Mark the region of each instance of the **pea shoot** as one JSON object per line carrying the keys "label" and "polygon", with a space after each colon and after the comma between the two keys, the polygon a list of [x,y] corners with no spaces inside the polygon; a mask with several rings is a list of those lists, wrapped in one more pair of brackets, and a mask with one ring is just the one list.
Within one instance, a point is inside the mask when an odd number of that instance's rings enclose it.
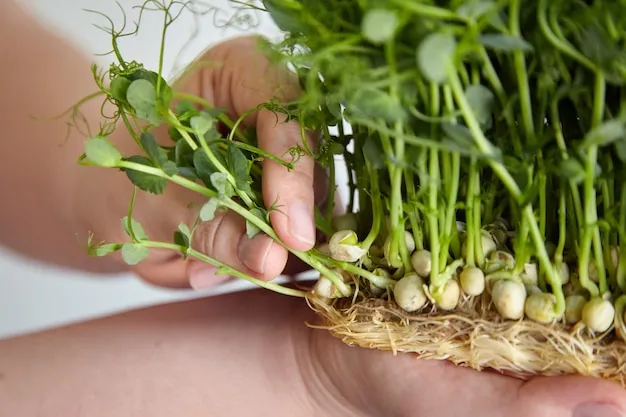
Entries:
{"label": "pea shoot", "polygon": [[[259,150],[252,132],[240,130],[241,119],[233,121],[201,98],[178,94],[162,76],[162,54],[166,31],[175,19],[174,7],[185,3],[150,0],[143,6],[164,13],[161,58],[157,72],[123,59],[116,42],[125,32],[110,30],[116,60],[105,76],[94,67],[94,77],[101,96],[117,109],[115,117],[87,140],[79,163],[123,170],[138,192],[161,194],[170,182],[208,198],[193,225],[180,224],[171,242],[152,242],[132,216],[133,198],[123,224],[131,243],[91,243],[89,252],[100,257],[119,250],[130,265],[143,261],[151,248],[166,248],[220,267],[222,272],[284,294],[307,298],[333,334],[350,344],[417,353],[426,358],[445,359],[477,369],[492,368],[530,375],[580,373],[624,382],[620,356],[626,348],[626,22],[625,1],[572,2],[567,0],[358,1],[262,0],[258,6],[235,1],[244,11],[266,13],[284,33],[282,41],[259,44],[273,62],[291,66],[304,92],[293,102],[270,101],[249,112],[265,109],[286,115],[301,124],[305,146],[290,150],[291,160]],[[335,156],[342,156],[348,171],[349,198],[346,215],[317,212],[316,226],[328,239],[308,252],[289,250],[321,275],[309,292],[259,281],[198,252],[190,244],[196,226],[213,218],[218,210],[232,210],[246,219],[249,238],[263,232],[280,243],[268,215],[281,204],[265,209],[260,196],[261,159],[270,158],[291,169],[303,154],[311,155],[335,176]],[[120,121],[144,153],[124,156],[106,139]],[[150,130],[163,124],[169,128],[171,145],[159,146]],[[321,142],[315,153],[306,144],[305,131],[320,131]],[[216,129],[219,122],[231,128],[226,138]]]}

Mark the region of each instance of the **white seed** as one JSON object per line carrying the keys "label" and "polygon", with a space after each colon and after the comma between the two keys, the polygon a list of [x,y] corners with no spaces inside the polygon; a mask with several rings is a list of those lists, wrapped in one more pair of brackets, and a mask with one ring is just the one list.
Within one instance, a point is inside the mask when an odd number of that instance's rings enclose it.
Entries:
{"label": "white seed", "polygon": [[459,284],[456,279],[449,279],[446,283],[441,294],[440,295],[437,300],[437,307],[442,310],[449,311],[455,309],[458,303],[460,296],[461,289]]}
{"label": "white seed", "polygon": [[[316,283],[313,288],[313,292],[318,295],[325,298],[340,298],[345,296],[341,292],[336,286],[329,278],[325,276],[321,276]],[[348,283],[351,279],[349,274],[342,270],[337,268],[333,268],[332,272],[335,272],[339,275],[343,282]],[[352,286],[349,286],[350,292],[353,293],[354,289]]]}
{"label": "white seed", "polygon": [[330,246],[338,244],[343,245],[357,245],[359,241],[357,235],[354,230],[346,229],[344,230],[340,230],[334,233],[329,240],[329,244]]}
{"label": "white seed", "polygon": [[502,280],[497,281],[494,285],[492,291],[492,297],[496,308],[500,315],[506,319],[517,320],[522,318],[524,314],[524,309],[526,297],[526,291],[525,287],[521,282],[510,280]]}
{"label": "white seed", "polygon": [[526,289],[527,296],[529,296],[535,294],[542,294],[543,292],[537,285],[533,284],[524,284],[524,285]]}
{"label": "white seed", "polygon": [[425,278],[429,276],[431,272],[431,253],[427,250],[418,250],[413,253],[411,257],[411,262],[414,269],[417,274]]}
{"label": "white seed", "polygon": [[555,320],[556,316],[554,312],[554,307],[556,303],[556,298],[553,294],[547,293],[533,293],[525,300],[525,313],[530,319],[540,323],[547,324],[552,322]]}
{"label": "white seed", "polygon": [[319,245],[317,249],[324,255],[329,257],[333,256],[332,255],[330,251],[330,245],[327,243],[323,243]]}
{"label": "white seed", "polygon": [[[488,256],[497,249],[496,244],[490,233],[485,231],[481,231],[481,240],[483,256],[487,257]],[[462,247],[462,254],[465,259],[467,256],[467,240],[464,240]]]}
{"label": "white seed", "polygon": [[508,270],[512,269],[515,265],[515,259],[511,253],[501,250],[497,250],[492,252],[486,257],[486,261],[484,267],[484,272],[488,274],[498,271],[504,270]]}
{"label": "white seed", "polygon": [[[386,240],[383,248],[384,252],[384,256],[388,264],[393,267],[397,268],[402,266],[402,260],[399,253],[391,260],[390,251],[392,235],[389,235]],[[407,248],[409,255],[414,252],[416,247],[414,239],[412,233],[405,231],[404,234],[405,240],[405,244]]]}
{"label": "white seed", "polygon": [[333,234],[328,244],[331,255],[332,258],[339,261],[351,262],[355,262],[362,258],[366,253],[368,252],[359,246],[358,245],[358,238],[355,232],[351,230],[342,230]]}
{"label": "white seed", "polygon": [[415,273],[411,273],[406,275],[401,279],[397,283],[394,287],[394,298],[397,304],[404,310],[408,312],[413,312],[422,308],[427,303],[427,298],[423,287],[424,283],[423,279]]}
{"label": "white seed", "polygon": [[523,283],[528,285],[532,285],[536,286],[538,283],[538,271],[536,263],[525,263],[523,272],[520,275]]}
{"label": "white seed", "polygon": [[348,230],[358,230],[358,216],[354,213],[346,213],[341,215],[337,216],[332,219],[332,226],[335,231]]}
{"label": "white seed", "polygon": [[600,282],[599,281],[598,272],[595,263],[593,261],[589,263],[588,272],[588,276],[590,280],[596,283]]}
{"label": "white seed", "polygon": [[612,264],[614,268],[617,268],[619,263],[620,251],[618,246],[614,245],[613,244],[610,248],[610,255]]}
{"label": "white seed", "polygon": [[586,304],[587,300],[583,295],[577,294],[566,296],[565,302],[566,306],[565,311],[565,319],[568,324],[572,325],[577,323],[582,320],[582,316],[583,308]]}
{"label": "white seed", "polygon": [[568,265],[565,263],[561,263],[561,266],[559,270],[555,265],[555,271],[560,280],[562,284],[562,285],[566,285],[570,280],[570,273]]}
{"label": "white seed", "polygon": [[467,295],[473,296],[477,296],[483,293],[485,289],[485,276],[482,270],[473,266],[464,268],[460,275],[460,283],[463,290]]}
{"label": "white seed", "polygon": [[318,279],[313,289],[313,292],[318,295],[325,298],[337,298],[338,296],[337,294],[338,292],[335,286],[331,280],[323,276]]}
{"label": "white seed", "polygon": [[601,333],[609,329],[613,322],[614,318],[615,310],[611,302],[600,298],[594,298],[584,304],[582,312],[582,320],[587,327],[594,332]]}
{"label": "white seed", "polygon": [[[382,295],[384,293],[385,289],[378,286],[373,283],[375,282],[369,281],[369,288],[373,295],[378,296]],[[373,272],[373,274],[382,278],[387,279],[391,279],[391,274],[386,270],[382,268],[376,268]]]}

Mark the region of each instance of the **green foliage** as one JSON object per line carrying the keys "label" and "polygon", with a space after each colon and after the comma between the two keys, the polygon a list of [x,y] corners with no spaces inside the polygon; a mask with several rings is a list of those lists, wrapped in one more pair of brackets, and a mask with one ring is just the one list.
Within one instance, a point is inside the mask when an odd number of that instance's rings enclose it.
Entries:
{"label": "green foliage", "polygon": [[[483,266],[487,261],[480,244],[482,232],[500,221],[511,226],[501,245],[517,255],[512,274],[519,276],[526,263],[538,263],[541,287],[555,294],[557,311],[564,309],[563,292],[553,266],[564,261],[577,265],[581,284],[593,296],[619,289],[615,271],[604,268],[609,245],[621,246],[626,255],[626,207],[619,197],[626,186],[626,17],[624,0],[577,1],[557,0],[464,0],[446,1],[362,0],[262,0],[262,9],[286,34],[280,42],[258,45],[273,63],[292,66],[303,93],[288,103],[272,98],[233,121],[202,98],[181,94],[162,77],[162,55],[157,72],[122,58],[116,43],[122,32],[111,30],[117,63],[111,65],[108,89],[100,75],[95,81],[119,113],[87,143],[86,158],[94,164],[122,169],[139,190],[161,195],[169,181],[208,198],[197,214],[202,222],[214,220],[217,210],[233,210],[245,218],[248,237],[264,233],[277,240],[268,215],[279,206],[266,207],[262,198],[263,161],[272,160],[291,170],[305,154],[324,166],[334,182],[336,155],[344,156],[349,174],[350,209],[358,202],[358,234],[368,258],[350,271],[367,278],[386,241],[385,255],[395,273],[411,267],[403,234],[408,229],[418,245],[431,251],[432,282],[437,282],[454,260],[462,257],[461,241],[468,244],[467,264]],[[320,135],[316,147],[303,135],[303,144],[282,155],[272,155],[258,147],[255,133],[242,129],[243,118],[262,109]],[[142,151],[141,155],[122,156],[105,141],[112,125],[120,120]],[[321,272],[339,265],[319,252],[290,251]],[[174,232],[174,249],[193,255],[189,227],[182,225]],[[138,262],[150,241],[135,242],[122,251],[131,262]],[[174,21],[173,3],[146,2],[165,15],[165,30]],[[330,229],[330,212],[315,212],[319,232]],[[156,140],[152,128],[166,124],[169,143]],[[589,264],[599,265],[597,283],[588,279]],[[344,121],[350,124],[351,132],[344,130]],[[454,225],[464,223],[463,232]]]}

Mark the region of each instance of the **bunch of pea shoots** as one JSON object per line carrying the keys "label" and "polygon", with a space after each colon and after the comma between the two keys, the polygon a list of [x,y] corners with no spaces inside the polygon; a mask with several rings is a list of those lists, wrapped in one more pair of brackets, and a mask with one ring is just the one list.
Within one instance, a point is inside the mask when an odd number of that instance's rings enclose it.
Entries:
{"label": "bunch of pea shoots", "polygon": [[[164,24],[158,71],[145,68],[140,62],[124,60],[116,41],[124,34],[111,30],[116,61],[105,73],[93,68],[99,96],[116,108],[115,117],[107,119],[99,133],[88,138],[78,163],[124,171],[135,187],[128,213],[121,213],[128,242],[90,242],[89,252],[97,257],[119,251],[130,265],[143,261],[152,248],[168,249],[218,267],[221,272],[287,296],[299,296],[319,315],[322,327],[350,346],[412,353],[423,359],[448,360],[460,366],[503,371],[521,377],[580,373],[625,383],[626,228],[626,12],[626,0],[383,0],[267,0],[238,7],[268,15],[284,34],[279,41],[259,41],[259,47],[275,65],[286,65],[298,79],[303,93],[289,102],[273,99],[235,119],[202,98],[180,93],[162,77],[163,47],[167,28],[175,21],[174,4],[150,0],[144,6],[163,12]],[[201,253],[191,245],[194,229],[220,212],[233,211],[245,218],[248,239],[262,232],[283,245],[272,227],[269,212],[280,209],[280,201],[267,208],[262,201],[262,161],[271,159],[292,170],[304,154],[314,158],[335,179],[339,169],[347,169],[349,196],[344,214],[333,216],[332,205],[316,211],[316,227],[324,239],[311,251],[288,250],[320,275],[308,289],[261,281]],[[161,194],[166,187],[185,187],[205,198],[193,224],[181,224],[168,242],[152,241],[132,215],[135,193]],[[283,155],[272,155],[258,148],[255,131],[242,128],[242,119],[262,108],[276,113],[278,120],[296,121],[301,126],[302,144]],[[143,152],[124,156],[107,137],[118,127],[127,130]],[[158,144],[152,129],[166,125],[170,142]],[[306,132],[316,132],[321,140],[315,147]]]}

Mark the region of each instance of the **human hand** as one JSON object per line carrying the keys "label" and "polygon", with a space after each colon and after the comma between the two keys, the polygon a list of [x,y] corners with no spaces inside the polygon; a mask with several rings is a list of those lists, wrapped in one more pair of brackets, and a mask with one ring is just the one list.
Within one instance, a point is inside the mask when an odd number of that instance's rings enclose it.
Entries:
{"label": "human hand", "polygon": [[[626,414],[626,393],[621,387],[609,382],[573,376],[538,378],[526,382],[488,372],[481,373],[444,362],[420,360],[409,354],[394,356],[390,353],[347,346],[325,331],[307,327],[304,322],[315,323],[316,317],[303,300],[255,290],[142,309],[0,342],[0,368],[5,377],[0,379],[0,415],[27,416],[48,416],[71,415],[78,407],[85,416],[100,417],[111,415],[111,405],[115,406],[115,415],[184,416],[301,417],[614,417]],[[605,404],[605,410],[588,406],[578,406],[585,403]]]}
{"label": "human hand", "polygon": [[[626,391],[613,382],[578,376],[538,377],[525,381],[490,371],[478,372],[468,368],[458,367],[449,362],[441,361],[420,360],[410,354],[400,354],[396,356],[389,352],[350,347],[337,340],[325,331],[311,330],[310,334],[294,339],[303,345],[295,350],[308,349],[307,354],[301,356],[300,369],[304,372],[302,379],[320,382],[314,385],[317,403],[326,406],[327,415],[350,415],[366,417],[418,417],[422,416],[447,417],[614,417],[626,416]],[[299,324],[294,319],[294,334],[303,333],[298,328]],[[315,322],[315,318],[311,315],[309,320]]]}
{"label": "human hand", "polygon": [[[285,100],[297,99],[299,86],[294,74],[271,64],[258,49],[256,36],[247,36],[226,41],[210,49],[199,61],[203,65],[178,81],[174,90],[202,97],[216,107],[227,109],[231,120],[236,120],[245,112],[275,97]],[[301,155],[292,171],[271,160],[263,161],[263,200],[268,208],[277,201],[280,208],[270,213],[270,220],[279,238],[289,247],[299,250],[309,250],[317,240],[314,222],[314,203],[321,204],[327,187],[323,172],[308,155]],[[283,273],[300,272],[299,264],[288,262],[288,251],[263,233],[250,239],[246,236],[244,220],[234,212],[217,213],[215,220],[201,224],[194,233],[194,248],[232,267],[259,279],[270,280]],[[152,240],[170,240],[179,223],[193,224],[197,212],[190,208],[191,204],[201,205],[205,202],[201,197],[170,183],[163,195],[157,196],[141,193],[137,198],[133,215],[142,225]],[[229,278],[215,276],[215,267],[194,260],[186,261],[180,255],[154,249],[149,258],[131,269],[147,281],[160,286],[206,288]],[[302,145],[300,127],[297,122],[283,122],[281,116],[265,109],[251,114],[244,122],[244,126],[256,129],[259,147],[269,153],[288,159],[287,151],[297,145]],[[126,186],[111,189],[114,199],[128,203],[129,194]],[[163,125],[153,130],[158,142],[168,144],[167,126]],[[136,145],[126,136],[118,138],[118,147],[129,149]],[[121,205],[116,217],[109,222],[118,226],[125,209]],[[127,240],[120,230],[115,230],[114,241]],[[307,139],[309,146],[316,146],[311,134]],[[114,230],[108,229],[103,234],[108,238]]]}

